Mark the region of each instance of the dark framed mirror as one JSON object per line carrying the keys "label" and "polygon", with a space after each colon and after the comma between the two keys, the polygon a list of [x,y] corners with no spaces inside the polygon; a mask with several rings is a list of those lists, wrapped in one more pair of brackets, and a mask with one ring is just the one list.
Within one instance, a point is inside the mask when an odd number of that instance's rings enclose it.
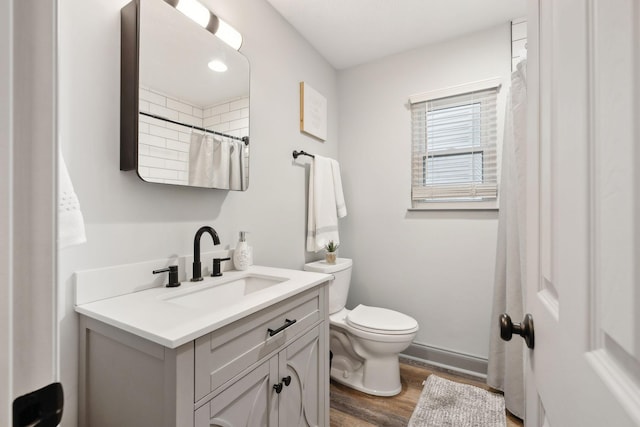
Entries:
{"label": "dark framed mirror", "polygon": [[[122,9],[121,116],[121,170],[135,170],[141,179],[147,182],[245,191],[249,184],[249,62],[237,49],[242,41],[238,32],[230,45],[221,38],[221,30],[233,29],[195,0],[134,0]],[[184,2],[197,6],[205,15],[206,21],[197,23],[197,18],[187,16],[181,6]]]}

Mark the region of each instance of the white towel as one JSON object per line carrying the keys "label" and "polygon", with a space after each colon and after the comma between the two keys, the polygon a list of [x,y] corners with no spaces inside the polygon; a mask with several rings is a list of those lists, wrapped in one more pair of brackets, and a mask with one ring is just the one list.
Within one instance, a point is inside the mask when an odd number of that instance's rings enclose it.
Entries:
{"label": "white towel", "polygon": [[83,216],[80,207],[79,201],[75,192],[64,160],[60,149],[58,152],[58,247],[61,249],[73,245],[80,244],[86,242],[86,237]]}
{"label": "white towel", "polygon": [[347,214],[346,204],[345,204],[342,186],[341,176],[339,163],[335,160],[331,159],[331,163],[333,182],[334,189],[335,195],[335,200],[337,212],[337,216],[340,218],[345,217]]}
{"label": "white towel", "polygon": [[204,187],[213,187],[213,139],[209,135],[193,133],[191,135],[189,154],[189,185]]}
{"label": "white towel", "polygon": [[213,165],[213,187],[221,189],[230,189],[230,143],[217,137],[214,138]]}
{"label": "white towel", "polygon": [[347,212],[342,189],[339,164],[335,160],[316,155],[311,165],[310,171],[309,188],[308,228],[307,233],[307,251],[316,252],[322,249],[330,240],[339,245],[338,217],[345,217]]}
{"label": "white towel", "polygon": [[244,141],[239,143],[241,153],[240,154],[240,167],[241,173],[240,177],[241,181],[241,188],[243,191],[248,189],[248,185],[249,175],[248,166],[249,146],[245,145]]}
{"label": "white towel", "polygon": [[243,146],[242,142],[238,141],[232,141],[229,143],[231,147],[230,160],[230,190],[242,190],[242,163],[241,159],[243,154],[242,150]]}

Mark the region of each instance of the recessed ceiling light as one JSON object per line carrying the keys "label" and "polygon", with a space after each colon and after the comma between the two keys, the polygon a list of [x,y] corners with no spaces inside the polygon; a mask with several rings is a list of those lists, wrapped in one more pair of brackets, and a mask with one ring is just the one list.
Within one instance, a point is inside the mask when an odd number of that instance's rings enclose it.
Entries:
{"label": "recessed ceiling light", "polygon": [[208,63],[208,67],[212,70],[218,72],[223,72],[227,71],[228,68],[226,64],[219,60],[213,60]]}

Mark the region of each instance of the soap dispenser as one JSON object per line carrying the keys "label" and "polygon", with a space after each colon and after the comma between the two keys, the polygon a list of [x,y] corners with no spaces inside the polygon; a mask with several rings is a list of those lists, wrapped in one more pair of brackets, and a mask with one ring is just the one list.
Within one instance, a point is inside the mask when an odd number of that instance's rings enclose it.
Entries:
{"label": "soap dispenser", "polygon": [[246,239],[246,231],[240,231],[239,241],[235,249],[233,256],[234,265],[237,270],[246,270],[249,266],[253,264],[252,253],[252,248],[247,244]]}

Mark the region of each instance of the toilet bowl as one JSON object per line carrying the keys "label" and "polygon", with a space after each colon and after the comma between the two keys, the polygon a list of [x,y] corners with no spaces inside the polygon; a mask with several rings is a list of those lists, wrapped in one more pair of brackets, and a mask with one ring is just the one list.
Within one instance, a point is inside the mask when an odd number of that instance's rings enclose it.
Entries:
{"label": "toilet bowl", "polygon": [[345,308],[351,276],[352,260],[338,257],[336,264],[329,264],[324,261],[313,262],[305,265],[305,270],[332,274],[334,278],[329,285],[330,337],[330,349],[333,355],[331,370],[331,378],[340,383],[366,393],[379,396],[392,396],[398,394],[401,390],[398,355],[409,346],[415,337],[418,330],[417,321],[409,316],[392,310],[360,304],[351,311]]}

